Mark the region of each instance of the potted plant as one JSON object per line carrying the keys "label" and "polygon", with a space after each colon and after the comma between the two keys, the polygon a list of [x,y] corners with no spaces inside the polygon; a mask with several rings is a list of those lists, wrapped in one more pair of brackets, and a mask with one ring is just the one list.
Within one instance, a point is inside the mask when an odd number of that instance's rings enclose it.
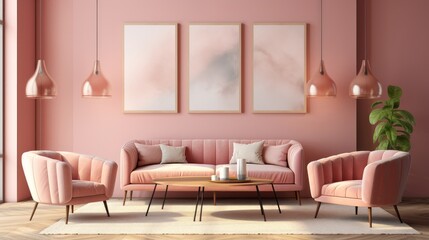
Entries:
{"label": "potted plant", "polygon": [[373,143],[378,142],[378,145],[376,149],[380,149],[384,150],[389,149],[404,151],[409,151],[411,147],[410,140],[411,133],[413,132],[413,127],[415,124],[415,120],[412,114],[408,111],[399,109],[400,103],[400,99],[402,95],[402,89],[399,87],[390,85],[388,88],[388,93],[389,99],[385,101],[376,101],[371,105],[372,110],[369,116],[369,120],[372,125],[376,125],[373,136]]}

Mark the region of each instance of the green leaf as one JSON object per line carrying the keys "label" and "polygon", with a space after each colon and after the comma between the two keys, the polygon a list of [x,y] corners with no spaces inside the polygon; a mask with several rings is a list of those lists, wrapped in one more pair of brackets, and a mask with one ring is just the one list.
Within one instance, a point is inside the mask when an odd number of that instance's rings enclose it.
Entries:
{"label": "green leaf", "polygon": [[374,102],[371,106],[372,109],[374,109],[377,105],[382,104],[382,101],[378,101]]}
{"label": "green leaf", "polygon": [[411,134],[407,132],[402,130],[398,130],[397,133],[398,131],[398,137],[402,136],[403,135],[408,136],[406,137],[410,138]]}
{"label": "green leaf", "polygon": [[397,133],[396,129],[390,126],[391,127],[386,127],[386,132],[387,140],[388,138],[390,142],[393,143],[396,141],[397,137]]}
{"label": "green leaf", "polygon": [[408,133],[412,133],[413,132],[413,128],[412,124],[411,124],[408,122],[403,120],[399,120],[399,123],[400,125],[404,130],[405,131]]}
{"label": "green leaf", "polygon": [[374,131],[373,138],[373,142],[375,142],[379,139],[381,135],[385,133],[386,126],[387,124],[386,122],[382,122],[380,123],[376,126],[376,127]]}
{"label": "green leaf", "polygon": [[397,86],[389,85],[388,88],[388,94],[389,98],[394,99],[399,99],[402,95],[402,90],[401,88]]}
{"label": "green leaf", "polygon": [[373,109],[369,116],[369,120],[370,124],[374,125],[375,124],[382,119],[387,116],[386,111],[382,109]]}
{"label": "green leaf", "polygon": [[379,150],[387,150],[388,148],[389,142],[386,140],[382,140],[384,141],[380,141],[380,142],[376,149]]}
{"label": "green leaf", "polygon": [[409,112],[405,110],[395,110],[395,114],[398,114],[403,118],[410,123],[410,124],[415,125],[415,120],[413,115]]}
{"label": "green leaf", "polygon": [[400,105],[400,100],[399,99],[395,99],[393,102],[393,109],[398,109]]}
{"label": "green leaf", "polygon": [[405,151],[409,151],[411,147],[410,140],[408,136],[402,135],[403,136],[398,136],[398,138],[396,142],[396,149],[398,150]]}

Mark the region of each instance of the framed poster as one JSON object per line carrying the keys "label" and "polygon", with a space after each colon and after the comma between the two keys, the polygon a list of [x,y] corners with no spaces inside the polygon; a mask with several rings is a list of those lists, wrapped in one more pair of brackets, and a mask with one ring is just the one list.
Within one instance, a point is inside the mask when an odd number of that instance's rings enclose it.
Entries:
{"label": "framed poster", "polygon": [[253,27],[253,113],[306,113],[307,109],[306,104],[305,86],[306,78],[306,23],[286,24],[278,23],[280,24],[255,24]]}
{"label": "framed poster", "polygon": [[190,24],[189,29],[189,66],[188,87],[188,108],[190,113],[241,113],[241,24]]}
{"label": "framed poster", "polygon": [[162,23],[124,24],[123,61],[124,76],[123,91],[123,104],[125,113],[178,113],[177,75],[178,60],[177,47],[177,24]]}

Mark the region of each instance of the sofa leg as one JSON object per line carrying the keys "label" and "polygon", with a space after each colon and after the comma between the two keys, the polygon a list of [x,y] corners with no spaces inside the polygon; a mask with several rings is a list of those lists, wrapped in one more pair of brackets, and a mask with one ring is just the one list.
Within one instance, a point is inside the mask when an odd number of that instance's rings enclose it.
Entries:
{"label": "sofa leg", "polygon": [[71,205],[71,213],[74,213],[74,205]]}
{"label": "sofa leg", "polygon": [[69,214],[70,205],[66,205],[66,220],[65,224],[68,224]]}
{"label": "sofa leg", "polygon": [[216,205],[216,192],[213,192],[213,205]]}
{"label": "sofa leg", "polygon": [[295,195],[297,200],[298,200],[300,206],[301,204],[300,191],[295,191]]}
{"label": "sofa leg", "polygon": [[32,213],[30,217],[30,220],[31,222],[34,215],[39,203],[37,202],[36,201],[32,212]]}
{"label": "sofa leg", "polygon": [[127,194],[127,190],[125,190],[124,193],[123,206],[125,205]]}
{"label": "sofa leg", "polygon": [[104,206],[108,217],[110,217],[110,216],[107,204],[106,200],[104,201],[103,202]]}
{"label": "sofa leg", "polygon": [[368,215],[369,225],[371,229],[372,227],[372,207],[368,207]]}
{"label": "sofa leg", "polygon": [[403,222],[400,215],[397,205],[394,205],[395,213],[396,211],[397,216],[401,223],[403,223]]}
{"label": "sofa leg", "polygon": [[130,191],[130,201],[132,201],[133,191]]}
{"label": "sofa leg", "polygon": [[317,208],[316,211],[314,218],[317,218],[318,214],[321,204],[321,202],[318,202]]}
{"label": "sofa leg", "polygon": [[355,215],[358,215],[358,208],[359,207],[355,206]]}

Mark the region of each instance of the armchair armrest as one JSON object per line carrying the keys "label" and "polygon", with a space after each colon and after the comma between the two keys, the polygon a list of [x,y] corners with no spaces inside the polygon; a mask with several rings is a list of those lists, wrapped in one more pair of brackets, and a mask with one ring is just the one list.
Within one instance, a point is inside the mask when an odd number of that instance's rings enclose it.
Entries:
{"label": "armchair armrest", "polygon": [[112,197],[115,185],[116,178],[118,165],[116,162],[110,160],[106,160],[98,158],[94,158],[96,159],[103,162],[101,169],[101,178],[100,183],[101,183],[105,186],[106,190],[105,194],[108,198]]}
{"label": "armchair armrest", "polygon": [[120,185],[122,189],[126,185],[130,184],[130,176],[132,171],[136,168],[138,159],[138,153],[134,143],[136,141],[130,141],[122,146],[120,154]]}
{"label": "armchair armrest", "polygon": [[289,168],[293,171],[295,178],[295,184],[299,186],[302,190],[303,186],[304,168],[304,154],[302,145],[299,143],[294,141],[293,145],[289,148],[288,153],[288,157],[287,159]]}
{"label": "armchair armrest", "polygon": [[25,152],[22,156],[22,165],[25,177],[29,187],[31,195],[34,201],[42,203],[53,204],[63,204],[69,202],[72,197],[72,170],[70,165],[66,162],[38,155],[34,152]]}
{"label": "armchair armrest", "polygon": [[363,201],[371,205],[395,205],[400,202],[404,191],[410,167],[410,157],[409,153],[401,152],[390,158],[373,162],[373,163],[367,165],[364,170],[362,182],[362,197]]}

